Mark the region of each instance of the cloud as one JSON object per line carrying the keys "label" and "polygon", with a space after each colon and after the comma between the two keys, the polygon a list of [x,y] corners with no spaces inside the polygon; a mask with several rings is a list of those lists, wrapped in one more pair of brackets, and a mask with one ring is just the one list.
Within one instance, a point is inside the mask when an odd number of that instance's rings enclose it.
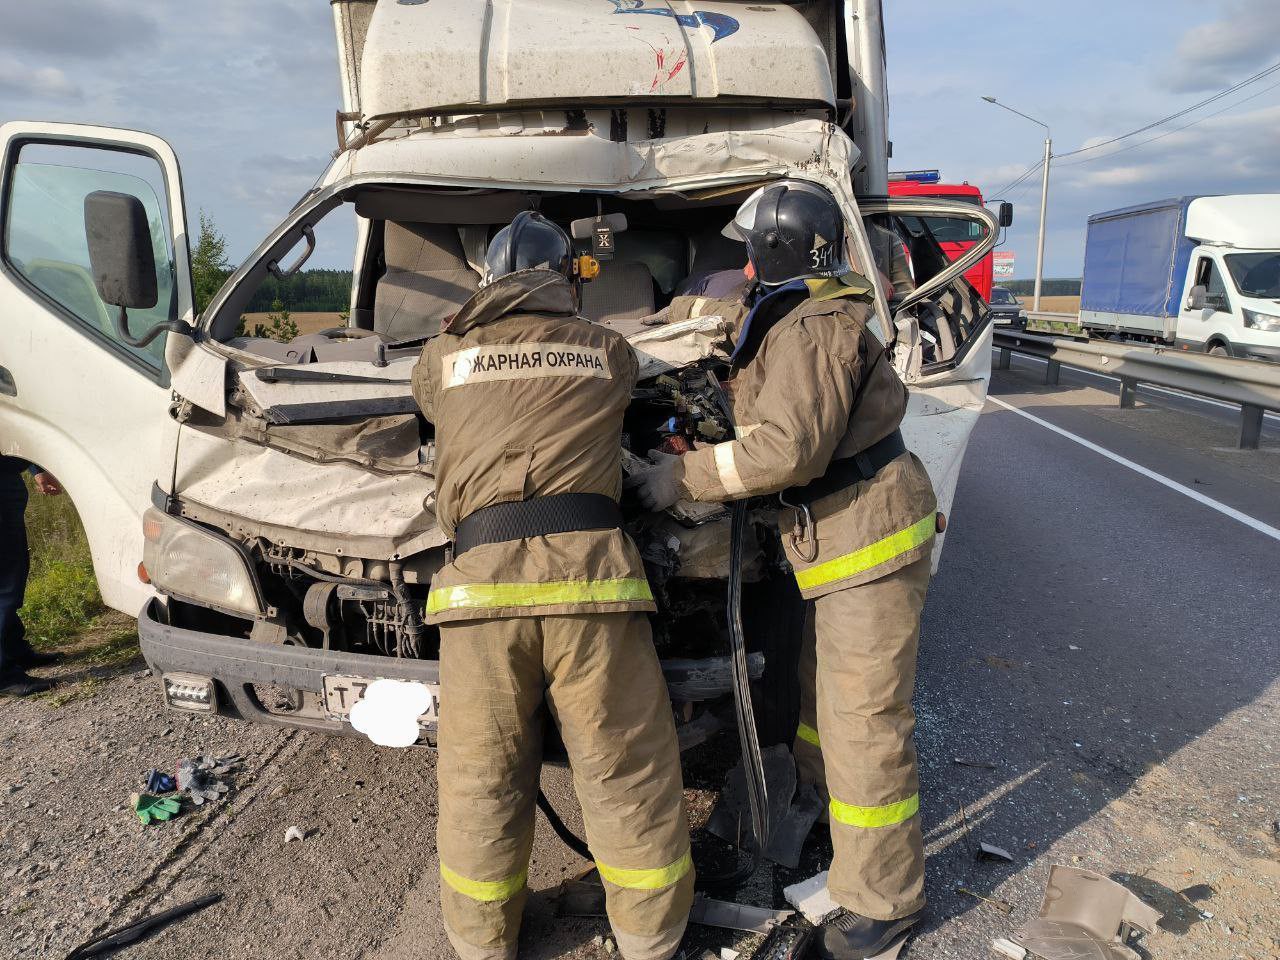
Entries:
{"label": "cloud", "polygon": [[1192,28],[1183,35],[1172,59],[1173,67],[1166,71],[1168,87],[1175,92],[1196,92],[1228,86],[1246,77],[1255,68],[1269,65],[1275,61],[1277,52],[1276,36],[1280,31],[1280,4],[1273,0],[1224,0],[1221,18]]}
{"label": "cloud", "polygon": [[13,58],[0,58],[0,94],[6,94],[43,99],[77,99],[82,95],[80,87],[61,69],[49,66],[34,68],[29,68]]}
{"label": "cloud", "polygon": [[3,15],[4,24],[0,34],[0,47],[28,52],[98,59],[130,52],[140,53],[146,50],[157,31],[155,16],[170,9],[167,4],[152,2],[150,15],[143,10],[149,4],[116,0],[40,0],[36,3],[11,3]]}

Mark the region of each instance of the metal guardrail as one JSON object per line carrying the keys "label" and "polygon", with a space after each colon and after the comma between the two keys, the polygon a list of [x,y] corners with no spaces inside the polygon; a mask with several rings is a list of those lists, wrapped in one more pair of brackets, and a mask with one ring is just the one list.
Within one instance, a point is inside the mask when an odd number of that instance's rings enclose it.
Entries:
{"label": "metal guardrail", "polygon": [[1138,384],[1143,383],[1179,390],[1192,395],[1241,405],[1242,421],[1239,445],[1241,449],[1258,449],[1264,411],[1280,411],[1280,364],[1104,341],[1082,341],[996,329],[993,346],[999,351],[996,369],[1008,369],[1013,351],[1047,361],[1045,383],[1057,385],[1062,364],[1118,378],[1121,382],[1120,407],[1133,408]]}

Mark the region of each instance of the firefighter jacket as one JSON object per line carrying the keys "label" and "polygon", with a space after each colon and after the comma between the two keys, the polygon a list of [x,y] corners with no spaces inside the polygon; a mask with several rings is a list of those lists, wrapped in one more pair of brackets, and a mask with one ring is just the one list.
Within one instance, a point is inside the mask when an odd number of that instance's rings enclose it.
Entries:
{"label": "firefighter jacket", "polygon": [[[577,293],[570,282],[554,271],[534,269],[506,275],[477,292],[425,347],[413,375],[413,394],[436,431],[437,519],[452,540],[458,523],[476,510],[496,504],[567,493],[601,494],[618,500],[621,490],[621,429],[638,372],[636,356],[623,336],[577,316]],[[621,528],[560,533],[477,546],[446,564],[433,578],[426,618],[433,623],[497,617],[655,610],[653,599],[637,549]]]}
{"label": "firefighter jacket", "polygon": [[[727,387],[734,413],[738,439],[687,453],[676,468],[686,495],[693,500],[717,502],[782,492],[822,477],[832,461],[853,457],[897,431],[906,410],[907,391],[881,341],[866,329],[874,313],[863,288],[843,287],[836,281],[813,281],[776,291],[761,301],[744,321]],[[812,598],[878,579],[929,553],[935,536],[936,500],[928,475],[918,458],[907,452],[885,466],[875,476],[831,493],[811,504],[812,525],[794,537],[800,512],[784,509],[779,516],[782,538],[803,596]]]}

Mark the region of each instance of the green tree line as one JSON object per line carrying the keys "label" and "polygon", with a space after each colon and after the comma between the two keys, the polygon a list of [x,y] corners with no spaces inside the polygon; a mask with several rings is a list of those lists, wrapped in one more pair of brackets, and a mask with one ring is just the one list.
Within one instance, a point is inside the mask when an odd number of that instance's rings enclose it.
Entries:
{"label": "green tree line", "polygon": [[[247,308],[249,313],[281,312],[345,312],[349,309],[353,278],[351,270],[316,269],[302,271],[282,281],[269,276],[255,293]],[[204,310],[234,269],[227,255],[227,241],[218,230],[215,221],[202,212],[200,216],[200,231],[192,252],[192,274],[197,314]]]}
{"label": "green tree line", "polygon": [[[1080,296],[1082,282],[1080,278],[1067,278],[1051,279],[1047,278],[1043,280],[1042,291],[1042,296]],[[1034,280],[1015,280],[1000,284],[1016,295],[1021,296],[1033,295],[1034,289]]]}

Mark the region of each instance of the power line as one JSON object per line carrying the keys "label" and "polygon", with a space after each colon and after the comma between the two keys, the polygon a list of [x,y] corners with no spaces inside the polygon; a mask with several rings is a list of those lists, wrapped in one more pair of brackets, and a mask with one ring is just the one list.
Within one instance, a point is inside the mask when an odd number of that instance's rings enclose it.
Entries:
{"label": "power line", "polygon": [[1280,71],[1280,63],[1276,63],[1262,71],[1207,98],[1166,117],[1162,118],[1130,132],[1105,141],[1062,154],[1056,155],[1060,159],[1097,150],[1143,133],[1177,119],[1222,99],[1249,85]]}
{"label": "power line", "polygon": [[1040,160],[1013,181],[993,194],[988,197],[989,200],[997,199],[1007,194],[1041,169],[1044,165],[1044,161]]}
{"label": "power line", "polygon": [[[1100,156],[1086,158],[1069,163],[1060,164],[1065,167],[1080,165],[1107,159],[1160,140],[1186,130],[1198,124],[1226,113],[1262,96],[1271,91],[1280,88],[1280,83],[1275,83],[1254,94],[1184,125],[1165,132],[1158,135]],[[1061,156],[1070,156],[1073,154],[1065,154]]]}

